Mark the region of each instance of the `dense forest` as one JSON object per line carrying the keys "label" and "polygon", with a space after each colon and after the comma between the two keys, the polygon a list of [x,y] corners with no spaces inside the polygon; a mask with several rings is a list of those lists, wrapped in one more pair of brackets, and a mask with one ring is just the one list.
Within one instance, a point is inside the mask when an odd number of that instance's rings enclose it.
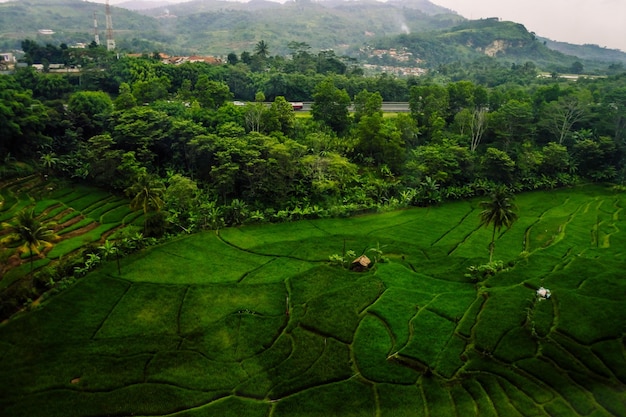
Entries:
{"label": "dense forest", "polygon": [[[292,43],[293,54],[288,57],[270,55],[269,45],[261,40],[253,51],[230,55],[225,65],[191,64],[165,65],[155,56],[118,58],[97,46],[82,50],[40,44],[23,41],[27,61],[62,62],[83,67],[79,74],[39,73],[29,66],[1,78],[1,175],[5,178],[37,171],[49,176],[87,182],[133,198],[143,191],[148,215],[146,234],[159,235],[246,223],[341,215],[415,205],[433,205],[445,200],[471,198],[501,183],[515,192],[564,186],[583,181],[625,181],[624,152],[626,133],[626,73],[606,78],[580,78],[576,81],[539,77],[534,63],[506,67],[487,56],[467,66],[450,64],[422,77],[397,78],[392,76],[365,77],[358,67],[326,51],[315,53],[304,43]],[[382,101],[408,101],[409,113],[382,114]],[[289,101],[312,101],[310,114],[294,112]]]}

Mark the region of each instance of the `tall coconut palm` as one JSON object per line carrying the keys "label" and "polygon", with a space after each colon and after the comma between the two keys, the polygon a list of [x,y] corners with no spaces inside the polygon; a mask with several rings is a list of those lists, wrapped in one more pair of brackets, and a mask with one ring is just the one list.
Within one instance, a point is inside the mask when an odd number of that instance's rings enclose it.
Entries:
{"label": "tall coconut palm", "polygon": [[264,40],[260,40],[255,46],[255,55],[260,56],[265,59],[269,56],[269,46]]}
{"label": "tall coconut palm", "polygon": [[489,246],[490,254],[489,262],[493,262],[493,255],[495,244],[495,240],[496,232],[501,230],[502,227],[510,228],[514,222],[518,219],[518,214],[514,211],[518,208],[512,202],[512,196],[506,187],[501,186],[494,189],[490,194],[490,200],[480,202],[480,207],[483,209],[480,213],[480,225],[486,227],[493,226],[491,241]]}
{"label": "tall coconut palm", "polygon": [[[138,177],[137,182],[125,190],[127,195],[132,198],[130,205],[131,210],[142,210],[145,216],[149,212],[153,211],[156,212],[160,211],[164,204],[162,197],[163,197],[165,190],[162,182],[153,176],[145,173]],[[144,221],[144,233],[146,230],[146,222],[148,218],[146,217],[146,221]]]}
{"label": "tall coconut palm", "polygon": [[162,198],[166,189],[161,182],[148,174],[145,174],[140,176],[132,186],[126,189],[127,196],[132,197],[130,204],[130,208],[133,210],[142,210],[146,214],[150,211],[159,211],[164,205]]}
{"label": "tall coconut palm", "polygon": [[13,223],[4,223],[3,226],[7,228],[9,232],[3,241],[19,242],[20,246],[17,250],[21,253],[28,252],[30,260],[30,268],[31,286],[33,277],[33,268],[34,254],[40,255],[40,247],[52,247],[52,242],[57,241],[58,237],[51,228],[49,224],[43,224],[35,217],[33,209],[26,209],[19,212],[16,216]]}

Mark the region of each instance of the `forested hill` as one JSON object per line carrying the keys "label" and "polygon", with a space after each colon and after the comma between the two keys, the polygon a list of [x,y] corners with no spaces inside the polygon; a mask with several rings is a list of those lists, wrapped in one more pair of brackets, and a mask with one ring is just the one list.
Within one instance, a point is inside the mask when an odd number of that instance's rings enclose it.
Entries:
{"label": "forested hill", "polygon": [[[4,51],[19,48],[22,40],[27,39],[32,39],[42,43],[49,43],[56,45],[63,43],[70,45],[80,42],[89,43],[94,40],[94,23],[93,16],[95,12],[99,25],[100,37],[103,41],[105,37],[105,8],[103,4],[87,2],[80,0],[19,0],[0,4],[0,48]],[[161,42],[165,41],[160,32],[160,23],[155,19],[126,9],[111,7],[113,11],[113,23],[116,30],[114,35],[119,39],[150,39],[144,46],[150,45],[154,42]],[[48,29],[54,31],[53,35],[42,35],[37,32],[42,29]]]}
{"label": "forested hill", "polygon": [[[157,51],[175,55],[203,54],[224,56],[232,52],[239,54],[245,51],[252,51],[261,39],[267,44],[271,55],[286,55],[291,52],[290,45],[304,43],[314,51],[330,49],[341,55],[360,58],[362,63],[371,58],[371,49],[408,49],[419,61],[408,65],[436,68],[443,64],[472,61],[481,56],[487,55],[515,63],[534,62],[538,67],[550,71],[565,72],[579,60],[587,70],[605,69],[610,65],[626,65],[626,54],[619,51],[549,42],[527,31],[523,25],[491,19],[469,21],[452,11],[435,5],[427,0],[394,0],[383,2],[372,0],[347,1],[339,0],[315,1],[305,0],[289,1],[283,4],[264,0],[253,0],[247,3],[219,0],[197,0],[189,2],[134,11],[112,6],[114,34],[119,50],[150,53]],[[42,43],[60,44],[89,43],[94,39],[93,14],[97,12],[101,40],[105,37],[104,5],[78,0],[24,0],[0,4],[0,48],[4,50],[18,49],[22,39],[32,39]],[[50,35],[40,35],[38,29],[50,29],[56,33]]]}
{"label": "forested hill", "polygon": [[606,63],[626,62],[626,55],[617,51],[612,51],[605,56],[599,53],[593,55],[585,54],[583,58],[574,54],[584,47],[572,47],[565,53],[549,48],[546,42],[527,30],[523,25],[514,22],[502,21],[494,18],[466,21],[449,29],[435,32],[415,33],[400,35],[380,40],[378,44],[379,48],[405,48],[423,62],[425,66],[435,67],[439,65],[462,61],[471,61],[483,56],[494,57],[514,63],[522,64],[529,61],[546,70],[560,72],[579,72],[574,68],[583,61],[585,68],[595,68],[599,65],[606,67]]}
{"label": "forested hill", "polygon": [[[341,54],[359,49],[364,45],[373,43],[378,39],[403,33],[431,31],[452,27],[460,21],[461,17],[445,9],[433,15],[433,8],[426,8],[426,13],[419,8],[421,3],[397,2],[384,3],[375,1],[343,2],[317,2],[301,1],[282,4],[259,0],[244,4],[220,1],[197,1],[167,8],[171,17],[165,18],[162,14],[160,19],[167,28],[177,35],[179,44],[187,48],[196,48],[201,38],[221,54],[233,51],[251,50],[256,42],[262,39],[272,46],[271,53],[283,54],[289,51],[287,47],[290,42],[305,42],[315,49],[332,49]],[[153,14],[162,13],[163,8],[151,11]]]}

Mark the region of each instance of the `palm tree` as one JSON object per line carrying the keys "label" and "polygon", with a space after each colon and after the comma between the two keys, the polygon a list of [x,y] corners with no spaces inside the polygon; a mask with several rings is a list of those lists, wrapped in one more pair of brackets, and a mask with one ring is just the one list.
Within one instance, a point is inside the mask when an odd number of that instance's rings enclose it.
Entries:
{"label": "palm tree", "polygon": [[48,224],[43,224],[35,217],[33,209],[26,209],[19,212],[16,217],[13,224],[7,223],[2,224],[10,231],[3,241],[18,241],[21,245],[18,249],[19,254],[28,251],[30,260],[30,268],[31,286],[33,277],[33,254],[40,255],[40,246],[51,247],[53,242],[59,238]]}
{"label": "palm tree", "polygon": [[40,157],[40,161],[44,169],[45,169],[46,175],[48,175],[53,171],[54,167],[58,164],[59,160],[56,156],[56,154],[54,153],[48,153],[46,154],[45,154]]}
{"label": "palm tree", "polygon": [[133,210],[137,210],[141,209],[146,214],[150,211],[159,211],[164,205],[162,198],[166,189],[160,181],[148,174],[142,174],[137,180],[137,182],[130,187],[126,189],[126,194],[131,197],[130,208]]}
{"label": "palm tree", "polygon": [[130,208],[133,210],[142,210],[146,218],[144,222],[144,232],[145,234],[148,219],[146,215],[151,211],[157,212],[160,211],[164,204],[162,199],[165,189],[162,182],[153,176],[144,173],[138,177],[137,182],[130,187],[126,189],[126,194],[131,197]]}
{"label": "palm tree", "polygon": [[263,58],[267,58],[269,55],[269,46],[264,40],[260,40],[255,46],[255,55],[260,56]]}
{"label": "palm tree", "polygon": [[490,252],[489,262],[493,262],[493,255],[495,244],[495,239],[496,231],[500,231],[502,227],[510,228],[513,223],[518,219],[518,214],[514,211],[518,208],[512,203],[512,196],[505,186],[501,186],[495,188],[490,195],[490,200],[480,202],[480,207],[483,209],[480,213],[480,222],[481,226],[489,227],[489,225],[493,225],[493,229],[491,241],[489,246]]}

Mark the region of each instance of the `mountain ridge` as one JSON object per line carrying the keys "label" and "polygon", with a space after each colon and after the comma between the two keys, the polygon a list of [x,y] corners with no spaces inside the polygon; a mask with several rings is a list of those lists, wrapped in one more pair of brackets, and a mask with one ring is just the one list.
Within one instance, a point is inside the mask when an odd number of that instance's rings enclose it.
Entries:
{"label": "mountain ridge", "polygon": [[[468,20],[451,10],[435,5],[427,0],[390,0],[386,2],[371,0],[346,1],[342,0],[299,0],[282,3],[260,0],[247,3],[219,0],[197,0],[132,11],[124,7],[147,5],[144,0],[133,0],[112,5],[114,35],[121,50],[150,53],[158,50],[170,54],[204,54],[224,56],[232,52],[252,51],[256,43],[263,40],[269,44],[271,54],[286,55],[290,53],[289,44],[293,42],[305,43],[315,50],[331,49],[340,54],[355,56],[364,48],[381,47],[389,48],[406,47],[431,66],[457,60],[461,61],[485,55],[514,62],[534,61],[549,70],[564,62],[570,64],[577,59],[585,62],[585,68],[599,68],[607,64],[626,65],[626,53],[588,45],[576,45],[544,39],[528,31],[522,24],[502,22],[497,19]],[[104,4],[79,0],[25,0],[0,3],[0,49],[17,49],[20,39],[33,39],[41,43],[90,43],[93,39],[93,12],[98,16],[100,37],[104,37]],[[38,33],[38,29],[51,29],[55,34],[46,36]]]}

